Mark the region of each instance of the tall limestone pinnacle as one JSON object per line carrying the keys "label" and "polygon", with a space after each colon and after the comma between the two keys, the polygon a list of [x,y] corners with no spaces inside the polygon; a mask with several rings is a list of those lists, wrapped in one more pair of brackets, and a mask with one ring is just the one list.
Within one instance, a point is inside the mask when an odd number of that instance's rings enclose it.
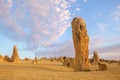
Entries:
{"label": "tall limestone pinnacle", "polygon": [[14,44],[13,51],[11,59],[11,62],[19,63],[20,61],[18,53],[18,50],[16,46]]}
{"label": "tall limestone pinnacle", "polygon": [[78,17],[75,17],[72,22],[71,24],[72,26],[72,32],[73,40],[75,51],[75,64],[74,71],[85,71],[89,70],[89,63],[88,58],[89,48],[88,50],[89,42],[89,37],[87,33],[86,27],[86,23],[85,22],[82,18]]}

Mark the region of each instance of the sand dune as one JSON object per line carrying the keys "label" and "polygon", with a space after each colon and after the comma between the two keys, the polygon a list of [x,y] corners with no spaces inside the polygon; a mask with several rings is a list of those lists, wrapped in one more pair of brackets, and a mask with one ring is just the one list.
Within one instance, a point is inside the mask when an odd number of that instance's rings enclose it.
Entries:
{"label": "sand dune", "polygon": [[32,64],[31,61],[22,61],[22,62],[18,64],[14,63],[0,63],[0,80],[120,80],[120,66],[119,66],[116,64],[109,64],[108,67],[109,67],[107,71],[95,71],[97,68],[97,66],[95,66],[91,65],[91,67],[92,71],[88,72],[73,72],[73,70],[64,66],[62,66],[62,63],[58,62],[41,61],[40,63],[36,64]]}

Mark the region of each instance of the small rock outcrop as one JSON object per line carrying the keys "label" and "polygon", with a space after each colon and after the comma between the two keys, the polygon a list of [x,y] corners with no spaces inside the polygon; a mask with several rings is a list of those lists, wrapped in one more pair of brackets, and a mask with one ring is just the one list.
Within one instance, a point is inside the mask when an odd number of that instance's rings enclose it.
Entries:
{"label": "small rock outcrop", "polygon": [[0,62],[3,62],[4,57],[1,55],[0,56]]}
{"label": "small rock outcrop", "polygon": [[104,63],[98,63],[99,69],[100,71],[104,71],[108,69],[107,65]]}
{"label": "small rock outcrop", "polygon": [[13,47],[13,52],[11,58],[11,62],[17,63],[21,62],[20,61],[18,53],[18,50],[16,46]]}
{"label": "small rock outcrop", "polygon": [[32,62],[34,64],[38,63],[38,60],[36,56]]}
{"label": "small rock outcrop", "polygon": [[85,71],[89,70],[89,64],[88,55],[89,49],[88,51],[89,41],[89,37],[87,33],[86,27],[86,23],[85,22],[82,18],[78,17],[74,18],[71,24],[72,26],[72,32],[73,40],[75,51],[75,65],[74,70],[77,71]]}
{"label": "small rock outcrop", "polygon": [[74,59],[69,57],[63,57],[63,66],[70,67],[68,68],[73,68],[74,64]]}
{"label": "small rock outcrop", "polygon": [[91,63],[96,64],[100,63],[99,62],[99,57],[97,52],[95,51],[94,50],[93,62]]}
{"label": "small rock outcrop", "polygon": [[6,54],[3,59],[3,62],[11,62],[10,56],[9,58]]}

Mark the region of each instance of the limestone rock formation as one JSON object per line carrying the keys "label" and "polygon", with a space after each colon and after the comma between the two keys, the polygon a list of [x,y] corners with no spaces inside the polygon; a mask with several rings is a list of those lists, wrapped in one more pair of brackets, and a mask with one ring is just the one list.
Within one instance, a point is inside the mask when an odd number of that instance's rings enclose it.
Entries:
{"label": "limestone rock formation", "polygon": [[14,46],[13,49],[12,57],[11,58],[11,62],[17,63],[21,62],[20,61],[18,53],[18,50],[16,46]]}
{"label": "limestone rock formation", "polygon": [[74,59],[69,57],[63,57],[64,62],[63,60],[63,66],[70,67],[68,68],[73,68],[74,66]]}
{"label": "limestone rock formation", "polygon": [[42,57],[41,56],[40,61],[47,61],[47,58],[46,57]]}
{"label": "limestone rock formation", "polygon": [[38,63],[38,60],[36,56],[32,62],[34,64]]}
{"label": "limestone rock formation", "polygon": [[98,63],[99,69],[100,71],[104,71],[108,69],[107,65],[104,63]]}
{"label": "limestone rock formation", "polygon": [[98,64],[99,62],[99,57],[97,52],[95,51],[94,50],[93,62],[93,64]]}
{"label": "limestone rock formation", "polygon": [[11,61],[10,56],[9,58],[6,54],[3,59],[3,62],[10,62]]}
{"label": "limestone rock formation", "polygon": [[0,62],[3,62],[3,57],[4,56],[0,55]]}
{"label": "limestone rock formation", "polygon": [[86,23],[85,22],[82,18],[78,17],[74,18],[71,24],[72,26],[72,32],[73,40],[75,51],[75,65],[74,70],[77,71],[85,71],[89,70],[89,64],[88,55],[89,49],[88,51],[89,41],[89,37],[87,33],[86,27]]}

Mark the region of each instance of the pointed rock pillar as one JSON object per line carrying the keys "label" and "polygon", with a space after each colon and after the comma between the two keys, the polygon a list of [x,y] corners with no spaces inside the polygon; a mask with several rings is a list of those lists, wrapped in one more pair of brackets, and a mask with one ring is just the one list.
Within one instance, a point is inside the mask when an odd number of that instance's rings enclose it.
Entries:
{"label": "pointed rock pillar", "polygon": [[88,58],[89,48],[88,50],[89,42],[89,37],[87,33],[86,27],[86,23],[85,22],[82,18],[78,17],[74,18],[71,24],[72,26],[72,33],[74,46],[75,52],[75,63],[74,70],[77,71],[85,71],[89,70],[89,63]]}
{"label": "pointed rock pillar", "polygon": [[18,53],[18,50],[16,46],[14,46],[13,49],[12,57],[11,58],[11,62],[19,63],[20,61]]}

